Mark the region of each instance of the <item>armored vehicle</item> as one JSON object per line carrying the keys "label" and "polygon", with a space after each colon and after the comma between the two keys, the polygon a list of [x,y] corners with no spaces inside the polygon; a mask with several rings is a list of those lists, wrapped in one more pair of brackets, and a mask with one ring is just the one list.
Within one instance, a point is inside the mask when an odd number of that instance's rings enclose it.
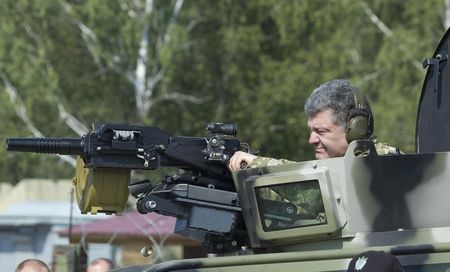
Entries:
{"label": "armored vehicle", "polygon": [[351,142],[344,157],[307,161],[278,166],[246,169],[230,173],[224,162],[236,151],[242,148],[242,143],[234,137],[236,128],[223,124],[208,125],[209,137],[173,137],[156,128],[135,126],[98,124],[94,132],[81,139],[27,141],[23,139],[8,139],[7,148],[13,151],[29,151],[80,155],[76,176],[77,200],[83,213],[120,213],[127,198],[130,169],[156,169],[162,166],[175,166],[185,171],[181,174],[166,177],[158,187],[152,187],[145,182],[131,185],[130,190],[139,200],[137,206],[141,213],[156,212],[177,217],[176,232],[198,240],[216,257],[170,261],[154,265],[124,268],[119,271],[346,271],[351,258],[362,252],[374,250],[388,252],[396,256],[406,271],[450,271],[450,166],[450,121],[450,69],[447,65],[450,35],[448,30],[432,57],[424,61],[424,67],[428,67],[418,107],[416,134],[416,153],[384,156],[378,155],[372,141],[358,140]]}

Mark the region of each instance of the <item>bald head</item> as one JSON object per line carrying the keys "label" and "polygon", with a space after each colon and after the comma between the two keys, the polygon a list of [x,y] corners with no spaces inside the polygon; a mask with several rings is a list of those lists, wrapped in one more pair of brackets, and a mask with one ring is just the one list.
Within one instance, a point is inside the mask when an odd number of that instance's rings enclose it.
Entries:
{"label": "bald head", "polygon": [[37,259],[29,259],[22,261],[17,267],[15,271],[16,272],[50,272],[50,270],[48,266],[42,261]]}
{"label": "bald head", "polygon": [[91,263],[87,269],[87,272],[105,272],[110,270],[113,269],[113,264],[111,260],[104,258],[98,258],[91,262]]}

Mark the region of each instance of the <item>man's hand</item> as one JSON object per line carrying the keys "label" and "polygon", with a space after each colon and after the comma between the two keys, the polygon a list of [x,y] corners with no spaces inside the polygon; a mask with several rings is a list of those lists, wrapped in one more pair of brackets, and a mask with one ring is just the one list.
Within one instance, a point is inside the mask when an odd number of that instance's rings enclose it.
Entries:
{"label": "man's hand", "polygon": [[239,151],[235,153],[234,154],[230,159],[228,166],[230,170],[240,170],[241,168],[242,163],[245,163],[247,167],[251,167],[256,156],[245,152]]}

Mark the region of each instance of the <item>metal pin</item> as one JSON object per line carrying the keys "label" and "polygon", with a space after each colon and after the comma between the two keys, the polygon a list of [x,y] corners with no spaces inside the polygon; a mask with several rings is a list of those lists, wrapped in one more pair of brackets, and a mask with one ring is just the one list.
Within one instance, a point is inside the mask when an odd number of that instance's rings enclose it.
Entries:
{"label": "metal pin", "polygon": [[141,255],[144,257],[148,257],[152,255],[153,253],[153,248],[150,246],[146,246],[142,248],[141,251]]}
{"label": "metal pin", "polygon": [[146,202],[145,206],[150,209],[154,209],[157,205],[158,204],[154,201],[153,200]]}

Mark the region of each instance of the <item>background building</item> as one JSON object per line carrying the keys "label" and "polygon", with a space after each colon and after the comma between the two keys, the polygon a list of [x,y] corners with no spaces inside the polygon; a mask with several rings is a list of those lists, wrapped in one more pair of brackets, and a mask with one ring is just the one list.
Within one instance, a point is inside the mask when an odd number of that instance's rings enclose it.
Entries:
{"label": "background building", "polygon": [[29,258],[38,258],[52,266],[52,257],[55,246],[68,246],[69,242],[67,238],[58,236],[58,231],[65,229],[69,226],[71,221],[74,224],[81,224],[95,220],[99,220],[106,217],[105,215],[94,216],[81,214],[75,202],[71,204],[71,199],[70,195],[72,186],[70,180],[62,180],[58,181],[46,180],[29,179],[21,181],[17,186],[12,186],[8,184],[1,184],[0,191],[0,261],[3,271],[14,271],[15,267],[23,260]]}
{"label": "background building", "polygon": [[[124,266],[136,264],[145,264],[172,259],[200,257],[205,255],[198,242],[174,234],[175,218],[152,213],[143,215],[131,210],[120,216],[99,214],[95,215],[89,215],[81,214],[76,202],[71,200],[72,184],[70,180],[62,180],[56,181],[50,180],[28,179],[20,182],[15,186],[7,184],[0,184],[0,262],[2,266],[2,271],[13,271],[18,263],[28,258],[36,258],[42,260],[52,267],[54,272],[67,272],[83,270],[83,265],[99,257],[104,257],[110,259],[118,266]],[[151,246],[153,254],[148,257],[141,256],[141,249],[146,246]]]}

